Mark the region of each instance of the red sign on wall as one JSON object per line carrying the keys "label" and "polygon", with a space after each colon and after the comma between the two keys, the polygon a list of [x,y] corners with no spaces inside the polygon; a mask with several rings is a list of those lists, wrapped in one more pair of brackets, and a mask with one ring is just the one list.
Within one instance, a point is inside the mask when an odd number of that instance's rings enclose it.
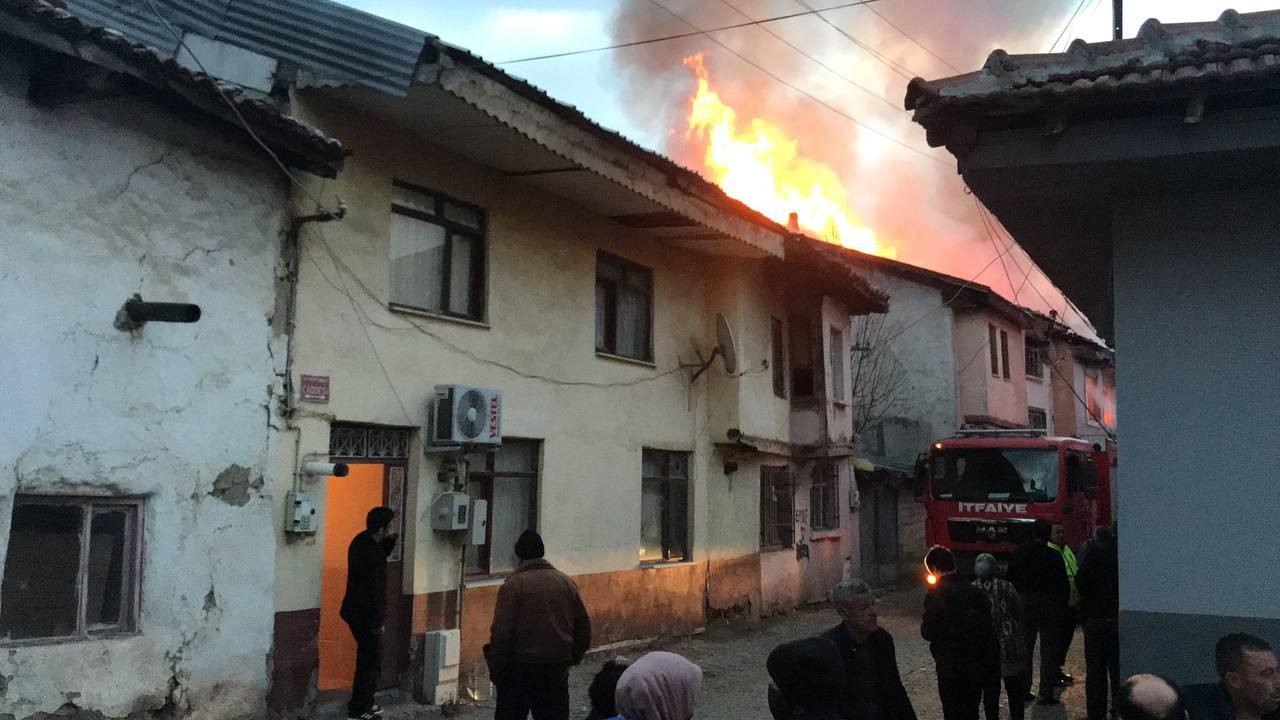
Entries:
{"label": "red sign on wall", "polygon": [[330,399],[330,378],[326,376],[307,375],[303,373],[301,377],[300,400],[305,402],[322,403],[328,403]]}

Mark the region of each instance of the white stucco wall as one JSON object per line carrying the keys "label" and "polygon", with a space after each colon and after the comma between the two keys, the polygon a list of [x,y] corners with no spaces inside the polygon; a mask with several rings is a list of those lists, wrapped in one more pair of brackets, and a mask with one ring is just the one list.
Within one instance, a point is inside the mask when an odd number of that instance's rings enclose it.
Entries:
{"label": "white stucco wall", "polygon": [[[207,123],[197,128],[152,103],[122,98],[81,101],[50,109],[26,102],[23,61],[9,45],[0,54],[0,276],[0,338],[9,349],[0,383],[5,418],[0,440],[0,551],[7,546],[15,494],[145,497],[139,631],[122,637],[0,649],[0,712],[23,717],[70,703],[111,716],[167,708],[196,718],[258,716],[267,687],[273,571],[270,488],[266,473],[273,382],[283,366],[283,341],[273,333],[275,275],[287,193],[268,163],[239,143],[223,142]],[[135,335],[112,328],[115,313],[133,292],[148,300],[198,303],[204,315],[196,325],[152,323]]]}
{"label": "white stucco wall", "polygon": [[[1028,412],[1031,407],[1035,407],[1045,411],[1048,434],[1052,436],[1056,433],[1054,422],[1053,396],[1049,370],[1045,369],[1041,377],[1037,378],[1026,375],[1025,382]],[[1027,419],[1029,423],[1029,414]]]}
{"label": "white stucco wall", "polygon": [[[296,106],[300,115],[340,138],[355,152],[339,180],[324,184],[325,199],[340,196],[351,210],[344,221],[304,230],[295,371],[332,377],[332,402],[301,407],[317,416],[301,420],[303,453],[326,451],[329,419],[420,427],[427,397],[436,384],[461,383],[503,390],[505,436],[543,439],[538,521],[552,562],[573,575],[638,568],[642,449],[690,450],[690,538],[695,561],[752,553],[758,548],[758,524],[724,520],[758,515],[758,468],[747,462],[730,478],[711,446],[729,426],[771,438],[786,438],[786,401],[774,398],[763,362],[769,355],[769,317],[786,318],[782,299],[767,285],[762,260],[717,258],[668,245],[403,132],[334,107],[319,109],[302,97]],[[394,177],[484,208],[488,215],[488,319],[486,327],[388,312],[390,193]],[[601,249],[654,269],[654,367],[598,357],[595,352],[595,262]],[[420,594],[457,588],[457,545],[424,527],[431,498],[445,487],[436,480],[437,458],[415,449],[410,458],[416,528],[404,591]],[[296,542],[281,540],[277,554],[280,575],[275,602],[278,612],[318,607],[324,526],[317,538]],[[692,387],[687,372],[672,371],[714,348],[714,314],[724,312],[738,336],[740,379],[727,380],[719,361]],[[366,323],[377,358],[341,285],[373,322]],[[278,460],[282,470],[292,462],[291,447]],[[612,387],[568,385],[553,380],[616,385]],[[307,484],[323,498],[324,481]]]}
{"label": "white stucco wall", "polygon": [[[965,416],[991,416],[1024,428],[1027,422],[1027,405],[1023,332],[1018,326],[994,312],[981,310],[956,313],[955,340],[959,389],[959,414],[962,421]],[[998,332],[1002,330],[1008,335],[1009,379],[991,374],[988,325],[994,325]]]}

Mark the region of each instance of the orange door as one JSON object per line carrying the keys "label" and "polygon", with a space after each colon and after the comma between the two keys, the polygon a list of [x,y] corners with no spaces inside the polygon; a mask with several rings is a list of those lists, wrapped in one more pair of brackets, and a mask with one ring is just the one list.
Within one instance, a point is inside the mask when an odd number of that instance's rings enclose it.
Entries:
{"label": "orange door", "polygon": [[[347,550],[352,539],[365,528],[365,518],[370,509],[384,504],[384,466],[380,464],[350,464],[349,474],[344,478],[328,477],[323,533],[324,542],[319,641],[319,691],[350,689],[355,667],[355,644],[347,626],[339,615],[347,580]],[[389,573],[388,584],[399,588],[399,576]]]}

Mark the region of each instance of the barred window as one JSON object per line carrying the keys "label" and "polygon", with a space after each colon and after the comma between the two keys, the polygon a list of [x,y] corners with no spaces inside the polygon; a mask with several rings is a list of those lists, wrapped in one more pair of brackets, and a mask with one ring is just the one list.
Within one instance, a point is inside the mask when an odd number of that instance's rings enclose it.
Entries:
{"label": "barred window", "polygon": [[818,531],[838,529],[840,525],[839,492],[839,478],[838,467],[833,463],[819,463],[814,467],[810,490],[810,509],[812,530]]}
{"label": "barred window", "polygon": [[794,543],[794,486],[792,474],[787,467],[775,466],[766,466],[761,468],[760,486],[761,490],[760,512],[761,548],[766,549],[791,547]]}

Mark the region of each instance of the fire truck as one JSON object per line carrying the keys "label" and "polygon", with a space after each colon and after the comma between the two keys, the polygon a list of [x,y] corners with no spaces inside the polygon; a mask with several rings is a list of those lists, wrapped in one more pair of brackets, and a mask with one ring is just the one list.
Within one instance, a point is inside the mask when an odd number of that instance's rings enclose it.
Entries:
{"label": "fire truck", "polygon": [[962,430],[954,437],[936,441],[917,464],[919,500],[927,506],[926,546],[941,545],[954,551],[959,574],[972,575],[975,556],[985,552],[995,555],[1003,573],[1014,550],[1031,539],[1037,525],[1063,524],[1069,546],[1077,549],[1097,527],[1112,524],[1110,453],[1101,447],[1076,438],[1047,437],[1043,430]]}

